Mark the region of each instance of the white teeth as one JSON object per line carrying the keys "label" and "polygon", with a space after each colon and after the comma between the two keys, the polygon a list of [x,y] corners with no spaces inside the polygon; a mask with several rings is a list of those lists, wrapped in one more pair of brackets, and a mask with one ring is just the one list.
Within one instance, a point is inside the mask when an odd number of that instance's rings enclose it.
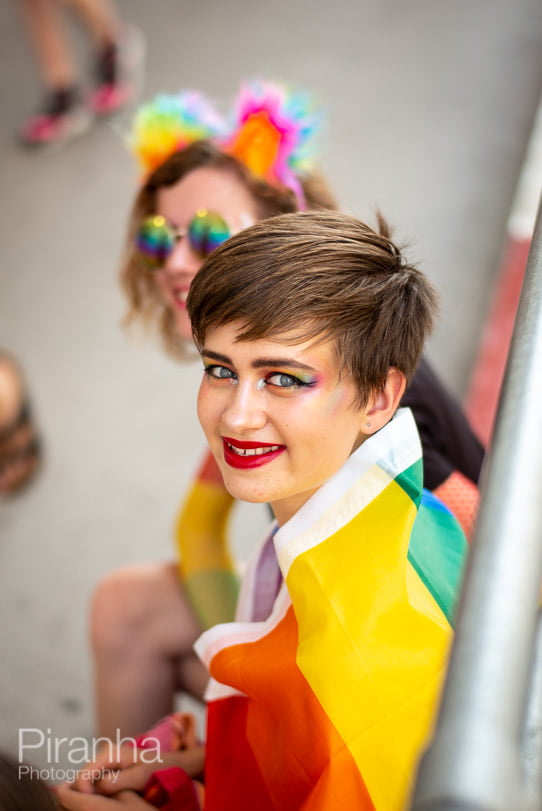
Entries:
{"label": "white teeth", "polygon": [[281,447],[279,445],[275,445],[262,448],[245,449],[234,446],[227,442],[229,448],[236,454],[240,456],[253,456],[262,455],[273,452],[279,449]]}
{"label": "white teeth", "polygon": [[180,302],[185,303],[187,299],[188,295],[188,291],[175,291],[175,298]]}

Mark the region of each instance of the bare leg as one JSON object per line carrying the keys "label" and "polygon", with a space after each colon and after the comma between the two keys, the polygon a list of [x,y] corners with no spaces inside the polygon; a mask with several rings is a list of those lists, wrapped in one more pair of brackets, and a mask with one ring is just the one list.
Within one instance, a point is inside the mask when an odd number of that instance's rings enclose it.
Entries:
{"label": "bare leg", "polygon": [[91,612],[91,632],[94,661],[95,689],[98,735],[115,739],[118,728],[121,735],[134,736],[150,728],[157,720],[172,711],[175,693],[182,690],[201,700],[208,678],[207,672],[192,650],[193,643],[202,631],[181,589],[175,564],[170,563],[126,567],[113,573],[103,580],[95,592]]}
{"label": "bare leg", "polygon": [[119,32],[119,20],[115,9],[109,0],[63,0],[66,4],[72,6],[80,16],[93,37],[96,45],[101,46],[108,44],[114,43],[118,40]]}
{"label": "bare leg", "polygon": [[76,85],[76,68],[62,24],[61,13],[57,0],[20,0],[21,7],[27,31],[32,43],[41,78],[48,89],[66,88]]}
{"label": "bare leg", "polygon": [[0,433],[13,422],[16,418],[20,409],[24,396],[21,377],[11,360],[0,354]]}
{"label": "bare leg", "polygon": [[71,5],[82,19],[93,41],[93,76],[95,88],[87,98],[87,105],[97,117],[108,116],[116,112],[132,100],[141,83],[145,49],[144,38],[137,28],[122,21],[117,14],[113,0],[63,0],[67,4]]}

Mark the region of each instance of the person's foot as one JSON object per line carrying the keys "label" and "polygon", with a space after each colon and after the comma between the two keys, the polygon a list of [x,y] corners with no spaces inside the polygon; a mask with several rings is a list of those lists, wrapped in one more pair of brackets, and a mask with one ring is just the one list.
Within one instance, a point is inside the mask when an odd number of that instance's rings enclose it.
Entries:
{"label": "person's foot", "polygon": [[28,402],[21,373],[16,364],[7,356],[0,353],[0,497],[12,495],[21,490],[33,477],[39,466],[41,455],[40,442]]}
{"label": "person's foot", "polygon": [[132,25],[124,28],[118,43],[113,43],[106,46],[97,54],[95,65],[96,88],[88,96],[88,106],[96,116],[102,117],[114,114],[135,98],[142,80],[145,52],[145,42],[142,32]]}
{"label": "person's foot", "polygon": [[92,118],[82,102],[77,88],[63,88],[49,92],[39,112],[28,119],[22,126],[19,133],[20,140],[26,146],[30,147],[59,146],[84,132],[90,126]]}

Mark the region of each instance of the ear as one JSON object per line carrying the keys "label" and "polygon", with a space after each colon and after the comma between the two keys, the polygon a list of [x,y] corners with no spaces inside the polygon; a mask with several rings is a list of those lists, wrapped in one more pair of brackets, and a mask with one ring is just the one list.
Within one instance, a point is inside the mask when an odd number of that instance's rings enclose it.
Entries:
{"label": "ear", "polygon": [[364,410],[364,421],[361,427],[362,433],[370,435],[377,431],[390,421],[398,407],[406,386],[406,379],[404,374],[400,370],[395,367],[390,367],[385,384],[384,389],[376,392],[370,396],[367,404]]}

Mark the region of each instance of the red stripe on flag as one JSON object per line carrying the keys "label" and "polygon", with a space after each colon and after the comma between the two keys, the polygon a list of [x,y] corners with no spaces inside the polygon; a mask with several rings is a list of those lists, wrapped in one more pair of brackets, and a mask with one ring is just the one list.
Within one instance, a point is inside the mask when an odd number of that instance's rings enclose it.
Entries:
{"label": "red stripe on flag", "polygon": [[467,398],[466,411],[473,428],[484,444],[488,445],[491,437],[511,339],[530,245],[530,239],[519,240],[509,237],[504,260],[487,323],[484,331]]}

